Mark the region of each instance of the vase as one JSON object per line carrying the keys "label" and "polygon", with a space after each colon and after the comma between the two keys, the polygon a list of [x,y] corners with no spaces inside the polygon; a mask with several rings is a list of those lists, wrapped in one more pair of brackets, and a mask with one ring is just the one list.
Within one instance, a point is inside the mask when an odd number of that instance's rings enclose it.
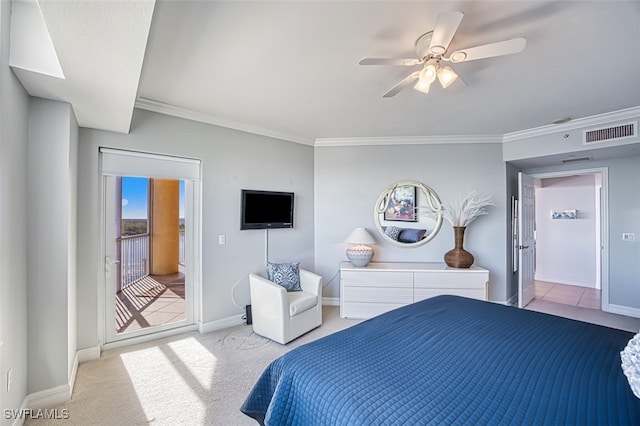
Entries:
{"label": "vase", "polygon": [[465,227],[458,227],[454,226],[455,247],[451,250],[445,253],[444,259],[447,266],[455,268],[469,268],[473,264],[474,260],[473,255],[464,249],[463,246]]}

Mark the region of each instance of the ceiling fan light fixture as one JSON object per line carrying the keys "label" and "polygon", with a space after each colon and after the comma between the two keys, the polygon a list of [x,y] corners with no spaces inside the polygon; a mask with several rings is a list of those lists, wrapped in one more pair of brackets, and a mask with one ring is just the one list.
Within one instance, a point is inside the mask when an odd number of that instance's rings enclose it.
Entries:
{"label": "ceiling fan light fixture", "polygon": [[431,83],[425,82],[419,79],[416,84],[415,83],[414,89],[423,93],[428,94],[430,89]]}
{"label": "ceiling fan light fixture", "polygon": [[434,82],[437,76],[437,62],[430,61],[425,66],[420,72],[419,76],[419,80],[426,83],[430,84]]}
{"label": "ceiling fan light fixture", "polygon": [[444,66],[446,67],[441,67],[438,71],[437,76],[440,83],[445,89],[451,85],[458,77],[458,76],[452,68],[448,66]]}

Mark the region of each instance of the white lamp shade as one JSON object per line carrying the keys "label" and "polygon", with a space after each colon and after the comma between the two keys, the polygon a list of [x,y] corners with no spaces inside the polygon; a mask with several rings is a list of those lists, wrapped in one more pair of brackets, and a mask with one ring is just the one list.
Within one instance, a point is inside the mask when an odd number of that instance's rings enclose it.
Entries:
{"label": "white lamp shade", "polygon": [[426,94],[430,92],[429,91],[431,84],[423,81],[421,80],[417,80],[419,81],[415,84],[414,89]]}
{"label": "white lamp shade", "polygon": [[353,244],[375,244],[376,242],[372,235],[368,232],[366,228],[362,227],[354,229],[345,240],[345,242]]}
{"label": "white lamp shade", "polygon": [[438,78],[443,88],[447,88],[451,84],[459,77],[450,66],[446,66],[439,69],[438,74]]}
{"label": "white lamp shade", "polygon": [[429,63],[420,71],[419,75],[419,79],[424,82],[427,83],[431,84],[436,79],[437,75],[437,63]]}

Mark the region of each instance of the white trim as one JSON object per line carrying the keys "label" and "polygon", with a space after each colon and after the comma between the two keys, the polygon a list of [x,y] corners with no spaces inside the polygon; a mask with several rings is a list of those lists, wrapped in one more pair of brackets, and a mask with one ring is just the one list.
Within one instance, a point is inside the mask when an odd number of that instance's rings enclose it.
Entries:
{"label": "white trim", "polygon": [[424,145],[441,144],[494,143],[502,143],[503,139],[502,135],[444,135],[440,136],[415,136],[393,137],[361,137],[339,138],[317,138],[315,141],[315,147],[352,146],[398,145]]}
{"label": "white trim", "polygon": [[[202,314],[202,252],[201,229],[202,219],[201,208],[202,188],[201,179],[202,173],[201,160],[157,154],[100,147],[99,164],[99,178],[101,244],[97,270],[99,287],[98,298],[98,335],[100,336],[102,348],[110,348],[143,342],[182,332],[196,330]],[[185,284],[186,295],[185,302],[185,320],[170,324],[153,327],[154,330],[143,329],[114,337],[110,336],[106,328],[107,282],[104,272],[104,265],[103,260],[106,256],[106,233],[105,224],[107,219],[106,210],[106,187],[109,174],[105,172],[103,165],[104,154],[113,156],[134,157],[145,159],[170,161],[172,163],[178,162],[194,166],[197,170],[192,170],[191,177],[175,177],[186,181],[188,197],[185,201],[185,213],[191,212],[192,241],[187,249],[190,250],[192,260],[187,262],[186,269],[187,280]],[[190,209],[189,203],[193,204]]]}
{"label": "white trim", "polygon": [[[76,351],[72,367],[69,375],[67,384],[44,390],[32,393],[26,396],[21,407],[21,413],[28,409],[40,409],[49,408],[59,404],[67,402],[71,399],[76,380],[79,363],[100,358],[100,349],[98,345],[94,347],[88,348]],[[16,418],[13,424],[20,425],[24,423],[24,418],[20,419]]]}
{"label": "white trim", "polygon": [[535,279],[537,281],[542,281],[568,285],[596,289],[595,283],[591,283],[579,281],[574,281],[556,277],[548,275],[541,274],[536,272]]}
{"label": "white trim", "polygon": [[69,401],[71,398],[72,391],[69,384],[59,386],[32,393],[27,396],[23,405],[28,409],[32,409],[49,408],[59,404]]}
{"label": "white trim", "polygon": [[254,134],[298,143],[313,146],[313,140],[301,136],[293,135],[269,129],[249,125],[226,118],[175,106],[151,99],[139,97],[134,104],[136,108],[149,111],[199,122],[241,131]]}
{"label": "white trim", "polygon": [[325,306],[340,306],[340,298],[338,297],[323,297],[322,300],[322,305]]}
{"label": "white trim", "polygon": [[589,126],[599,126],[605,124],[610,124],[615,121],[622,120],[628,120],[640,116],[640,106],[630,108],[572,120],[566,123],[554,125],[547,125],[535,128],[503,134],[503,142],[508,143],[530,138],[540,136],[573,130]]}
{"label": "white trim", "polygon": [[189,332],[195,331],[197,330],[196,325],[193,324],[166,330],[160,331],[116,341],[106,343],[102,345],[102,350],[109,350],[121,347],[144,343]]}
{"label": "white trim", "polygon": [[170,155],[151,153],[145,152],[111,148],[103,147],[99,147],[99,152],[108,154],[121,156],[124,155],[131,157],[148,158],[148,159],[165,160],[169,159],[171,161],[188,163],[198,165],[202,164],[200,159],[181,157]]}
{"label": "white trim", "polygon": [[101,350],[100,345],[95,345],[97,346],[81,349],[77,351],[77,359],[79,364],[91,361],[100,359],[101,354]]}
{"label": "white trim", "polygon": [[167,115],[255,134],[317,147],[344,146],[401,145],[450,144],[475,143],[507,143],[538,136],[553,134],[559,132],[573,130],[587,126],[598,126],[620,120],[626,120],[640,116],[640,106],[625,109],[582,118],[577,118],[563,124],[552,124],[499,135],[466,135],[375,137],[320,138],[312,139],[238,122],[230,119],[175,106],[170,104],[146,98],[138,97],[135,103],[135,108]]}
{"label": "white trim", "polygon": [[125,150],[99,147],[100,165],[100,171],[102,175],[119,176],[131,176],[152,177],[187,180],[192,181],[201,179],[201,160],[192,158],[183,157],[136,151]]}
{"label": "white trim", "polygon": [[[12,426],[20,426],[24,424],[25,418],[24,416],[17,416],[14,420],[12,424]],[[25,413],[26,410],[28,410],[28,394],[23,400],[23,402],[20,408],[20,413]]]}
{"label": "white trim", "polygon": [[631,317],[640,318],[640,308],[635,308],[624,306],[613,304],[609,304],[607,311],[611,313],[627,316]]}
{"label": "white trim", "polygon": [[69,398],[72,395],[75,384],[79,362],[79,358],[77,350],[73,361],[72,367],[69,373],[68,382],[69,394]]}
{"label": "white trim", "polygon": [[245,324],[244,314],[240,314],[218,320],[206,322],[201,322],[198,327],[199,333],[206,333],[220,330],[236,326]]}

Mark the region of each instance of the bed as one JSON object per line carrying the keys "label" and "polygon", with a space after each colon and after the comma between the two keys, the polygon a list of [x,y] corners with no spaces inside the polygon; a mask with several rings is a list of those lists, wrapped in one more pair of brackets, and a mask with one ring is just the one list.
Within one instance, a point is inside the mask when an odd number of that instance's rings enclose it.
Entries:
{"label": "bed", "polygon": [[394,310],[292,350],[271,363],[263,373],[241,407],[243,413],[266,425],[498,425],[569,425],[640,425],[640,399],[635,397],[621,368],[620,353],[634,334],[629,332],[493,303],[455,296],[438,296]]}

